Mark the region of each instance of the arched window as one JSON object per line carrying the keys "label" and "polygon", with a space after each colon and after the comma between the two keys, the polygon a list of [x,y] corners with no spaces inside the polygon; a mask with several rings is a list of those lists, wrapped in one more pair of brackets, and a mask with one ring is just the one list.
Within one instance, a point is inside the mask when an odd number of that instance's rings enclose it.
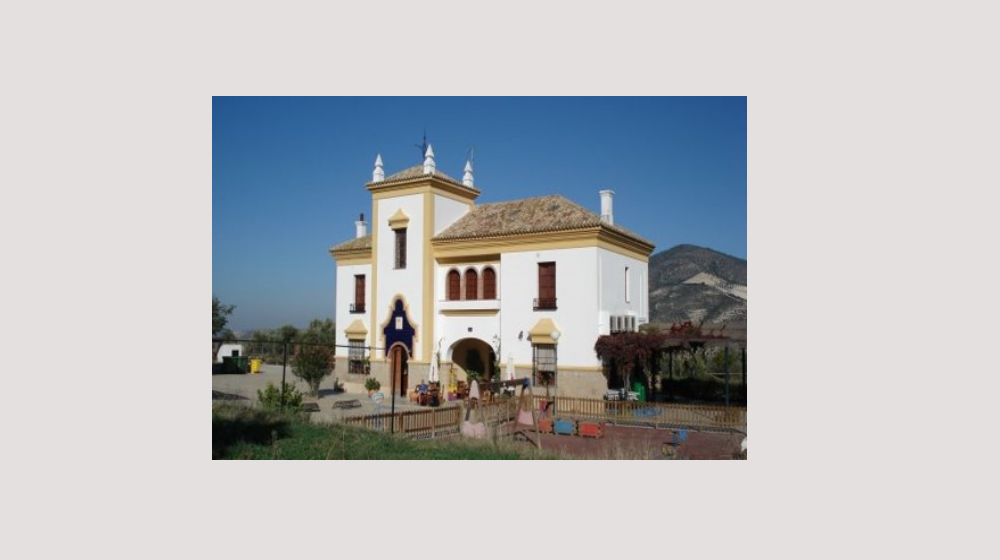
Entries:
{"label": "arched window", "polygon": [[497,299],[496,282],[496,274],[493,268],[488,267],[483,270],[483,299],[488,300],[493,300]]}
{"label": "arched window", "polygon": [[470,268],[465,273],[465,279],[466,285],[465,290],[466,300],[474,300],[478,299],[478,275],[475,269]]}
{"label": "arched window", "polygon": [[460,284],[461,278],[459,272],[456,270],[452,270],[448,273],[447,280],[447,299],[453,301],[461,299],[461,291]]}

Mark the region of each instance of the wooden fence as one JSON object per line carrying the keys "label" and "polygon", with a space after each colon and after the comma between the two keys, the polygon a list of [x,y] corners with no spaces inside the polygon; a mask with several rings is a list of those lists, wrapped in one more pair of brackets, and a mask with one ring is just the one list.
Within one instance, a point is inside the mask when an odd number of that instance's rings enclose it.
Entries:
{"label": "wooden fence", "polygon": [[461,421],[463,420],[462,411],[459,407],[443,407],[424,410],[397,412],[395,415],[388,413],[349,417],[342,419],[345,424],[358,426],[377,431],[388,433],[393,431],[398,434],[420,437],[431,437],[458,433]]}
{"label": "wooden fence", "polygon": [[469,412],[469,421],[474,422],[484,421],[487,426],[496,426],[510,422],[515,419],[517,414],[519,401],[515,398],[510,399],[496,400],[492,402],[478,405],[478,409],[473,407]]}
{"label": "wooden fence", "polygon": [[[615,425],[666,428],[684,427],[701,429],[746,430],[746,407],[714,405],[696,405],[556,397],[554,416],[568,418],[605,420]],[[414,437],[434,437],[458,433],[468,410],[469,422],[484,422],[488,428],[508,427],[516,419],[520,400],[515,398],[486,403],[470,410],[465,406],[450,406],[412,411],[366,415],[344,418],[343,423],[386,433],[393,431],[398,434]],[[539,410],[546,397],[535,395],[534,400],[535,409]]]}
{"label": "wooden fence", "polygon": [[[746,407],[715,405],[679,404],[629,401],[610,401],[598,399],[587,399],[567,397],[556,397],[554,415],[558,417],[583,418],[605,420],[616,425],[649,426],[656,428],[679,427],[746,430],[746,415]],[[540,408],[546,397],[535,395],[535,410]]]}
{"label": "wooden fence", "polygon": [[490,429],[512,423],[517,416],[519,400],[515,399],[507,399],[479,405],[475,408],[470,409],[466,406],[450,406],[414,411],[402,411],[395,414],[387,413],[363,415],[343,418],[344,423],[386,433],[392,432],[415,437],[434,437],[458,433],[462,422],[466,419],[467,411],[469,421],[475,423],[484,422]]}

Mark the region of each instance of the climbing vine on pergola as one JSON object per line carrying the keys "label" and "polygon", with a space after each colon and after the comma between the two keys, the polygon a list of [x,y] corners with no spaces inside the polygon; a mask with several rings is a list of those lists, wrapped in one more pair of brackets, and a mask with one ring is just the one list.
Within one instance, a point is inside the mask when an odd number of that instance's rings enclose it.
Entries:
{"label": "climbing vine on pergola", "polygon": [[595,352],[599,358],[612,362],[623,376],[626,388],[630,386],[631,374],[637,366],[641,367],[649,379],[649,373],[660,358],[661,353],[686,352],[693,356],[695,352],[710,343],[724,343],[730,339],[720,333],[711,332],[706,333],[698,326],[689,321],[674,324],[666,331],[652,330],[636,332],[623,332],[600,336],[595,344]]}
{"label": "climbing vine on pergola", "polygon": [[599,358],[611,361],[620,369],[624,376],[626,388],[630,386],[630,375],[636,366],[641,366],[647,373],[662,347],[665,340],[665,334],[657,331],[648,332],[622,332],[609,335],[603,335],[598,338],[594,348]]}

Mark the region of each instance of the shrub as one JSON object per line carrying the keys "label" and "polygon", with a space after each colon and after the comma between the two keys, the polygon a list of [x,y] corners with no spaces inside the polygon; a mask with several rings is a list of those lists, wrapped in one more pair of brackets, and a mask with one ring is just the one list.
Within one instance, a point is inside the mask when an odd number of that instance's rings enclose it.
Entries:
{"label": "shrub", "polygon": [[[281,389],[269,382],[264,390],[258,390],[258,400],[261,406],[269,410],[281,410]],[[294,385],[286,382],[284,385],[285,389],[285,410],[296,411],[301,410],[302,406],[303,396]]]}
{"label": "shrub", "polygon": [[307,383],[313,396],[318,396],[319,387],[323,379],[332,374],[335,366],[334,353],[329,347],[321,346],[303,345],[298,348],[292,360],[292,370],[294,375]]}
{"label": "shrub", "polygon": [[373,377],[368,377],[365,381],[365,389],[369,391],[378,391],[381,386],[379,381]]}

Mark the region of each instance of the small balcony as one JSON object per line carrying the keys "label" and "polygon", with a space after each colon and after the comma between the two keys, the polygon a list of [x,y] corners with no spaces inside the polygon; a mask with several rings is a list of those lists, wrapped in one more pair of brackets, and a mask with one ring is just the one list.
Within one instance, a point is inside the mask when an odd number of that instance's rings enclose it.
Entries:
{"label": "small balcony", "polygon": [[364,303],[352,303],[350,306],[350,314],[360,314],[365,313],[365,309],[366,307]]}
{"label": "small balcony", "polygon": [[500,308],[500,300],[496,299],[492,300],[451,300],[439,301],[437,305],[439,312],[446,313],[458,313],[476,311],[494,311],[499,312]]}
{"label": "small balcony", "polygon": [[557,310],[557,298],[537,298],[533,300],[533,307],[534,311],[544,311]]}

